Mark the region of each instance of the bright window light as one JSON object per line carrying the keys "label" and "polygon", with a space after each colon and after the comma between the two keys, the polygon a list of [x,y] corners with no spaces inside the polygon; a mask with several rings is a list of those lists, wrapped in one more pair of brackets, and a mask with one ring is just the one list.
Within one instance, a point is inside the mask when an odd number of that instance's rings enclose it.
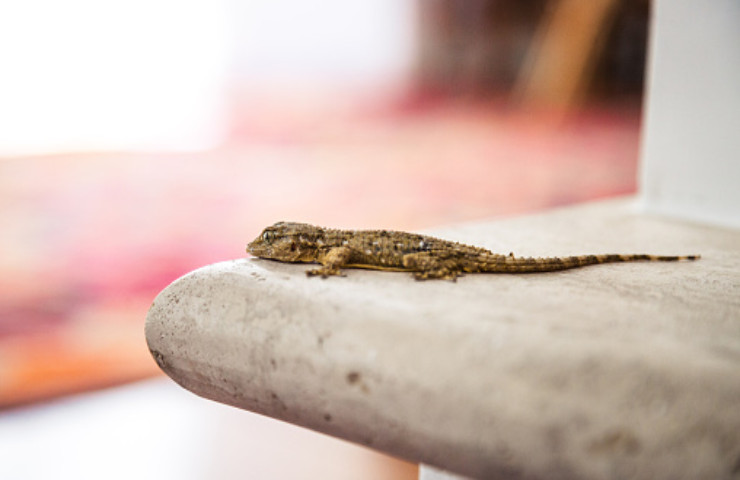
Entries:
{"label": "bright window light", "polygon": [[101,150],[194,149],[209,147],[221,140],[224,129],[224,86],[228,60],[228,35],[223,3],[211,0],[13,0],[0,4],[0,156],[68,151]]}

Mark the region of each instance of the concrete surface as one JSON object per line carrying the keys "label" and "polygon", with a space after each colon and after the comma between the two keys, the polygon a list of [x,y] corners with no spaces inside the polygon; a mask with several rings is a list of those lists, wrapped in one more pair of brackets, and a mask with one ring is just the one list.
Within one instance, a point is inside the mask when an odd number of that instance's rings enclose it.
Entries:
{"label": "concrete surface", "polygon": [[439,230],[431,233],[517,255],[562,255],[592,253],[702,254],[698,262],[610,264],[563,272],[523,275],[469,275],[456,281],[414,282],[408,274],[353,270],[345,278],[306,278],[304,266],[247,258],[208,266],[177,280],[157,297],[147,317],[146,336],[151,351],[161,368],[178,383],[201,396],[330,434],[454,473],[478,478],[619,479],[740,478],[740,232],[641,216],[628,199],[586,205],[523,218]]}

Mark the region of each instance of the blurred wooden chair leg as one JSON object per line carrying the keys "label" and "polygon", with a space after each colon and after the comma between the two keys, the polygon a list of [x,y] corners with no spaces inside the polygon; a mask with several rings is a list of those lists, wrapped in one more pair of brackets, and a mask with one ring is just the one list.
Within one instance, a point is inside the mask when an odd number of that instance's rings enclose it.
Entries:
{"label": "blurred wooden chair leg", "polygon": [[533,40],[515,88],[515,96],[523,107],[543,107],[564,113],[578,103],[586,86],[589,82],[604,42],[605,33],[613,20],[618,0],[594,0],[586,2],[579,0],[557,0],[546,13]]}

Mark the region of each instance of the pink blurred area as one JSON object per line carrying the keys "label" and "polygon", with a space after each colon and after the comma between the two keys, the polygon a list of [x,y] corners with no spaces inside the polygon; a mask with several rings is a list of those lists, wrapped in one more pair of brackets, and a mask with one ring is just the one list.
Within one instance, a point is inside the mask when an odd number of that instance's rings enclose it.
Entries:
{"label": "pink blurred area", "polygon": [[0,213],[6,234],[2,236],[0,326],[4,379],[0,402],[12,403],[24,400],[23,388],[35,392],[39,379],[33,374],[29,385],[17,371],[19,364],[38,359],[35,352],[27,358],[14,345],[33,345],[41,337],[45,355],[51,355],[47,343],[61,335],[106,342],[110,329],[121,329],[114,336],[122,351],[137,351],[136,361],[128,361],[132,376],[155,373],[141,338],[141,327],[149,302],[165,285],[191,270],[211,263],[245,256],[244,246],[265,226],[280,220],[295,220],[348,228],[386,228],[415,230],[530,211],[634,191],[638,140],[637,112],[586,111],[552,125],[546,116],[497,111],[493,106],[442,102],[412,111],[396,110],[336,120],[321,117],[311,126],[272,131],[263,138],[241,137],[218,149],[194,153],[86,153],[4,159],[0,164]]}
{"label": "pink blurred area", "polygon": [[[161,0],[143,23],[135,10],[151,8],[140,1],[128,6],[121,24],[98,6],[99,25],[80,22],[67,51],[62,28],[57,48],[48,40],[34,43],[7,18],[2,40],[29,40],[25,56],[0,48],[0,58],[10,74],[0,81],[0,126],[8,135],[0,139],[0,409],[159,375],[142,338],[146,312],[156,294],[178,277],[207,264],[245,256],[245,246],[264,226],[285,219],[336,227],[416,230],[517,214],[635,191],[640,119],[639,89],[619,65],[634,66],[618,30],[591,66],[591,95],[566,107],[517,101],[518,70],[526,63],[521,45],[536,37],[546,2],[532,2],[533,7],[487,8],[496,2],[431,2],[425,7],[415,2],[330,2],[317,12],[288,0],[263,8],[244,2],[186,2],[186,8]],[[151,35],[130,44],[120,39],[134,26]],[[412,478],[416,471],[400,461],[395,478]],[[34,18],[32,5],[13,12],[20,22]],[[61,71],[50,54],[70,55]],[[632,11],[627,8],[610,25],[628,22]],[[171,25],[171,37],[161,41],[161,25]],[[40,59],[35,70],[24,60],[34,54]],[[70,5],[90,9],[91,1],[77,0]],[[182,17],[168,17],[173,8],[181,9]],[[89,59],[101,57],[105,70]],[[611,81],[617,71],[628,80]],[[97,44],[84,35],[95,33]]]}

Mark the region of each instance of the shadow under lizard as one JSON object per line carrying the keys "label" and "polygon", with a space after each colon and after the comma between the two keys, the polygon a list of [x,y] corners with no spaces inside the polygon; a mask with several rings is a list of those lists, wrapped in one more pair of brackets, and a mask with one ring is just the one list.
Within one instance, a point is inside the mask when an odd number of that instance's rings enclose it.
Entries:
{"label": "shadow under lizard", "polygon": [[700,259],[700,255],[670,256],[639,254],[607,254],[536,258],[497,254],[486,249],[419,234],[385,230],[349,230],[329,229],[301,223],[279,222],[264,229],[262,233],[247,246],[247,252],[255,256],[284,262],[318,263],[322,266],[306,271],[307,275],[325,277],[342,274],[342,268],[359,268],[392,271],[404,271],[412,273],[416,280],[437,279],[453,280],[465,273],[531,273],[557,271],[604,263],[644,261],[675,261]]}

